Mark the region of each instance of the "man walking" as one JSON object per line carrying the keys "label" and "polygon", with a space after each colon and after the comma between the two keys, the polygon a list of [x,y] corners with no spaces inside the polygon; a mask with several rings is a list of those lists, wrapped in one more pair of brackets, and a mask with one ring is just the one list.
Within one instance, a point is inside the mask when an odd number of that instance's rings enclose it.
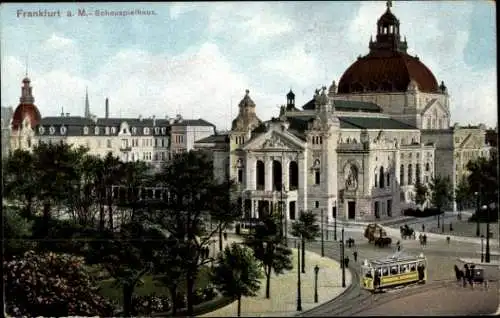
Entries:
{"label": "man walking", "polygon": [[357,258],[358,254],[357,251],[354,251],[353,253],[354,261],[357,262]]}

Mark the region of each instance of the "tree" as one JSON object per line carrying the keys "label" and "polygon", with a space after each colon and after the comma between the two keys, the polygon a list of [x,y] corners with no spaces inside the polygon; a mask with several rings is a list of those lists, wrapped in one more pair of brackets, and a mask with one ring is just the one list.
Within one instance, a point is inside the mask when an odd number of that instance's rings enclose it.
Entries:
{"label": "tree", "polygon": [[65,254],[56,254],[52,253],[38,254],[30,250],[22,257],[3,262],[4,270],[4,281],[6,293],[6,306],[8,314],[16,317],[25,316],[31,317],[40,316],[51,316],[55,317],[66,316],[113,316],[113,306],[97,293],[98,288],[83,266],[83,259]]}
{"label": "tree", "polygon": [[21,216],[21,213],[15,207],[3,205],[2,221],[4,239],[3,252],[4,258],[9,260],[16,256],[20,256],[29,250],[35,248],[35,242],[31,239],[33,222]]}
{"label": "tree", "polygon": [[245,239],[245,244],[253,249],[255,256],[262,264],[266,278],[266,298],[270,298],[270,281],[272,269],[276,275],[284,274],[285,270],[290,270],[293,268],[292,263],[292,251],[287,247],[283,245],[283,241],[279,233],[279,228],[277,220],[271,217],[264,219],[263,223],[256,226],[254,233]]}
{"label": "tree", "polygon": [[155,234],[151,232],[147,226],[143,226],[140,222],[132,222],[121,225],[119,231],[108,230],[99,234],[94,240],[90,241],[90,249],[87,255],[87,261],[91,264],[101,264],[115,280],[115,284],[122,286],[123,298],[123,311],[125,316],[130,316],[133,314],[132,299],[135,287],[140,283],[142,277],[152,269],[151,258],[152,260],[152,249],[151,242],[155,238]]}
{"label": "tree", "polygon": [[98,173],[99,187],[100,197],[104,199],[103,202],[108,208],[108,220],[110,229],[115,229],[114,223],[113,206],[115,202],[114,201],[112,189],[113,186],[119,185],[123,177],[123,171],[122,164],[118,157],[113,156],[111,152],[108,153],[100,165],[100,169]]}
{"label": "tree", "polygon": [[152,259],[154,279],[158,281],[168,288],[169,290],[172,302],[172,315],[175,316],[177,312],[177,290],[183,278],[185,271],[183,265],[183,260],[182,256],[183,248],[176,239],[175,237],[171,236],[166,237],[167,234],[158,229],[158,239],[153,241],[152,244],[154,244],[153,250],[154,250]]}
{"label": "tree", "polygon": [[316,215],[311,211],[301,211],[300,215],[298,220],[292,223],[292,229],[291,233],[293,236],[301,238],[302,252],[302,272],[305,273],[305,241],[312,241],[320,235],[320,229],[317,223]]}
{"label": "tree", "polygon": [[[156,210],[156,213],[151,213],[157,218],[152,223],[161,224],[162,228],[173,236],[181,247],[180,251],[185,272],[187,301],[187,315],[191,317],[193,313],[194,297],[194,284],[200,267],[210,261],[202,258],[203,251],[210,243],[211,238],[219,229],[222,224],[218,224],[208,235],[203,220],[203,215],[213,207],[215,202],[230,198],[226,194],[228,189],[226,184],[219,184],[214,178],[212,161],[204,153],[193,151],[175,156],[172,161],[165,165],[157,176],[157,180],[163,184],[168,190],[168,197],[156,207],[148,206],[151,211]],[[223,208],[221,212],[233,213]]]}
{"label": "tree", "polygon": [[467,204],[471,199],[472,194],[470,185],[469,184],[466,177],[461,177],[455,189],[455,199],[457,203],[458,207],[458,210],[461,211],[464,209],[465,204]]}
{"label": "tree", "polygon": [[36,195],[39,190],[36,177],[37,176],[34,164],[34,156],[29,151],[17,149],[3,161],[3,197],[9,200],[21,202],[23,206],[22,214],[28,217],[31,217],[33,213],[33,205],[35,202]]}
{"label": "tree", "polygon": [[256,296],[260,286],[262,276],[261,266],[253,254],[252,250],[233,242],[230,246],[226,246],[223,252],[218,255],[218,263],[214,270],[212,279],[217,288],[221,291],[223,295],[236,298],[238,302],[237,311],[237,316],[240,317],[241,313],[241,296]]}
{"label": "tree", "polygon": [[468,184],[469,182],[471,192],[478,192],[483,203],[496,202],[498,197],[498,164],[496,156],[492,156],[491,158],[487,159],[483,157],[478,158],[467,163],[467,168],[470,173],[467,178]]}
{"label": "tree", "polygon": [[449,177],[444,177],[438,176],[433,178],[429,184],[429,188],[431,196],[430,199],[431,203],[438,211],[438,228],[440,225],[440,215],[444,212],[443,208],[445,208],[453,199],[453,188]]}
{"label": "tree", "polygon": [[210,217],[211,221],[215,219],[217,226],[218,230],[219,242],[219,250],[222,251],[223,247],[223,241],[222,239],[223,235],[223,231],[227,228],[229,224],[240,218],[242,214],[241,205],[231,199],[231,191],[234,186],[234,182],[229,181],[221,184],[215,185],[213,190],[216,194],[213,201],[213,205],[210,210]]}
{"label": "tree", "polygon": [[49,221],[51,217],[53,208],[67,202],[69,198],[76,181],[78,181],[78,170],[75,164],[86,151],[85,148],[80,148],[72,149],[71,145],[62,143],[56,144],[47,144],[43,143],[34,147],[33,151],[34,161],[34,168],[36,172],[38,189],[37,193],[38,199],[43,205],[43,219],[44,225],[41,229],[41,233],[36,233],[37,238],[47,238],[49,230]]}
{"label": "tree", "polygon": [[418,206],[419,205],[423,206],[427,200],[428,189],[426,185],[422,184],[421,182],[417,182],[415,185],[415,202]]}

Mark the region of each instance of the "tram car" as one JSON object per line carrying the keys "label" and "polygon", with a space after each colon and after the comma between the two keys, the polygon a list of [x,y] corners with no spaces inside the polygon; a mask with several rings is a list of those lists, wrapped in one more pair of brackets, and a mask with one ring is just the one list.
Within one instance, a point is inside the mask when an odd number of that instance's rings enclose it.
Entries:
{"label": "tram car", "polygon": [[397,253],[392,256],[384,259],[369,260],[365,260],[362,266],[362,274],[360,283],[362,288],[374,292],[384,289],[393,288],[393,287],[417,283],[425,283],[427,279],[427,261],[423,253],[418,256],[404,255],[400,253]]}

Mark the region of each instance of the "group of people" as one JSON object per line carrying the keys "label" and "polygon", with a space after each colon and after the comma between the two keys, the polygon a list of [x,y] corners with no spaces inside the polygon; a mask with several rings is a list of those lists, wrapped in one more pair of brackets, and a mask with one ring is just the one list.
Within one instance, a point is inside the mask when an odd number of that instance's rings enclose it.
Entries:
{"label": "group of people", "polygon": [[419,237],[420,245],[422,246],[426,246],[427,242],[427,236],[424,232],[424,234],[420,234]]}

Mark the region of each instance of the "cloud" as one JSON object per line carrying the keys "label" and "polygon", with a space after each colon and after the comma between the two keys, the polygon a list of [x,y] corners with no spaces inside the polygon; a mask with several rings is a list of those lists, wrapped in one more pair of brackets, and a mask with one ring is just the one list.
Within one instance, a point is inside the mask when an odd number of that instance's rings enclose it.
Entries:
{"label": "cloud", "polygon": [[[85,86],[89,86],[91,112],[103,116],[105,97],[110,97],[110,111],[113,116],[173,116],[179,112],[186,118],[201,117],[215,123],[220,129],[229,127],[238,110],[237,106],[247,88],[256,104],[259,117],[264,120],[277,115],[290,87],[296,94],[296,104],[300,106],[310,100],[316,88],[338,81],[344,71],[361,55],[367,54],[370,35],[375,35],[377,20],[386,8],[382,2],[339,3],[333,2],[301,3],[257,2],[243,3],[220,3],[204,4],[170,3],[167,18],[149,25],[144,22],[148,28],[117,28],[108,36],[111,20],[93,20],[89,30],[102,30],[102,32],[72,32],[83,27],[76,23],[57,27],[34,20],[26,20],[26,26],[11,28],[2,39],[2,106],[16,106],[19,100],[21,81],[24,76],[26,52],[29,52],[29,72],[37,105],[44,116],[58,115],[62,107],[73,115],[83,115]],[[395,3],[392,10],[400,20],[402,35],[407,37],[410,54],[415,55],[432,70],[438,81],[444,80],[451,95],[452,121],[495,124],[497,104],[496,65],[488,64],[478,68],[465,60],[467,50],[476,35],[469,32],[470,24],[478,22],[473,17],[473,3],[433,3],[412,1]],[[177,43],[172,49],[151,45],[148,40],[161,41]],[[156,36],[143,36],[146,30],[163,30]],[[192,11],[196,11],[196,24],[191,19]],[[193,29],[188,37],[184,31],[188,28]],[[18,38],[26,38],[26,42],[18,43]]]}
{"label": "cloud", "polygon": [[44,47],[47,49],[52,50],[57,50],[66,49],[72,46],[74,42],[70,39],[59,36],[55,34],[51,34],[53,35],[44,43]]}
{"label": "cloud", "polygon": [[241,3],[222,3],[214,4],[209,16],[208,30],[212,36],[222,36],[233,41],[237,44],[253,45],[261,41],[269,40],[276,36],[285,34],[293,30],[293,22],[285,16],[279,13],[275,5],[262,2],[253,2],[244,4],[244,10]]}

